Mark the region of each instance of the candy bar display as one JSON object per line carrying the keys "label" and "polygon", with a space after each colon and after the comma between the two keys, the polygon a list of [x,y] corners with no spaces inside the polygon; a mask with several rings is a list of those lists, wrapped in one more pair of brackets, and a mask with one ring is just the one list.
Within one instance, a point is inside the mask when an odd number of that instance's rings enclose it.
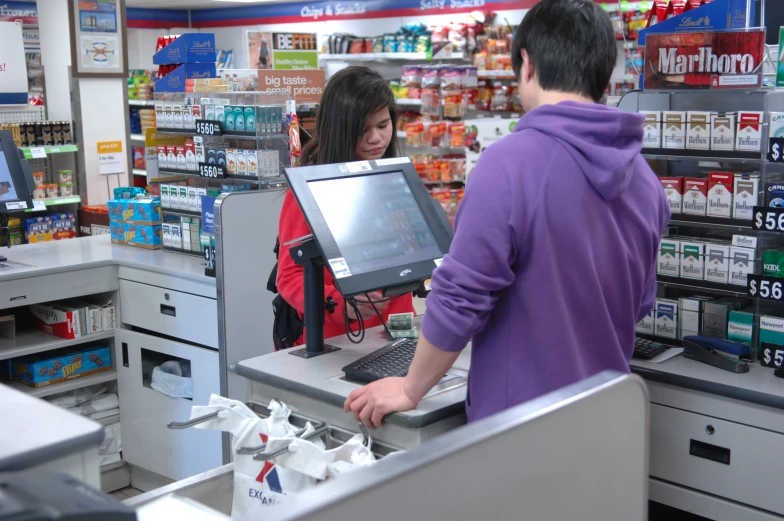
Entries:
{"label": "candy bar display", "polygon": [[3,125],[2,129],[7,130],[11,130],[14,137],[15,144],[19,147],[39,147],[56,146],[73,144],[73,141],[70,121],[38,121],[34,122],[10,123]]}

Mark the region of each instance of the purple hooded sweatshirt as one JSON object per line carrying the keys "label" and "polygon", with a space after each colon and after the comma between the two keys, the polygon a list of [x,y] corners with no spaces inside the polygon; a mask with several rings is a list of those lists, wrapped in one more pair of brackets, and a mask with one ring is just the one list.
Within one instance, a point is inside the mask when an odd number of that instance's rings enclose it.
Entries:
{"label": "purple hooded sweatshirt", "polygon": [[661,234],[670,219],[669,206],[661,184],[641,155],[643,116],[596,104],[566,102],[541,106],[524,116],[513,132],[488,148],[482,155],[468,183],[467,192],[457,214],[454,241],[441,266],[434,272],[422,334],[441,351],[459,351],[473,338],[467,401],[468,420],[474,421],[581,380],[605,369],[628,373],[635,340],[635,325],[653,308],[656,292],[656,260]]}

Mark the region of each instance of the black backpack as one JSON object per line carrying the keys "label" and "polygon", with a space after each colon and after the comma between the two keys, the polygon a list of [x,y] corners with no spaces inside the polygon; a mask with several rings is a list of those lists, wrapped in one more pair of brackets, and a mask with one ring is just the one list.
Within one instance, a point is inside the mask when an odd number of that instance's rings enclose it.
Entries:
{"label": "black backpack", "polygon": [[[269,277],[267,285],[267,290],[277,295],[272,302],[274,315],[273,336],[273,340],[276,351],[287,349],[293,347],[295,342],[301,337],[304,331],[304,323],[298,312],[291,305],[287,303],[279,293],[276,282],[278,270],[278,263],[276,262]],[[277,238],[274,250],[277,260],[280,249],[279,238]]]}

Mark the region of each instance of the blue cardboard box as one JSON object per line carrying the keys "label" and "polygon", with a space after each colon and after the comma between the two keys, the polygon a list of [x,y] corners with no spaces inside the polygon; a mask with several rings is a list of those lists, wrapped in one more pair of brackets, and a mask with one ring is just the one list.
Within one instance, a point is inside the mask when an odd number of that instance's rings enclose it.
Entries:
{"label": "blue cardboard box", "polygon": [[159,249],[163,247],[162,232],[162,228],[161,224],[151,225],[147,225],[131,223],[123,223],[124,229],[124,244],[148,249]]}
{"label": "blue cardboard box", "polygon": [[181,36],[158,52],[153,57],[153,63],[157,65],[190,64],[201,63],[208,64],[215,64],[217,59],[215,41],[215,35],[211,33],[188,33]]}
{"label": "blue cardboard box", "polygon": [[166,92],[184,93],[186,90],[186,80],[197,78],[216,78],[216,70],[215,63],[208,64],[204,63],[199,64],[184,64],[179,67],[161,79],[155,82],[155,93]]}
{"label": "blue cardboard box", "polygon": [[13,359],[9,360],[9,369],[11,378],[33,387],[40,387],[112,369],[111,358],[111,348],[102,346],[95,346],[91,347],[77,346]]}
{"label": "blue cardboard box", "polygon": [[129,222],[141,224],[159,224],[162,222],[161,205],[160,199],[157,195],[153,197],[140,199],[119,199],[110,200],[107,204],[111,221],[124,222]]}

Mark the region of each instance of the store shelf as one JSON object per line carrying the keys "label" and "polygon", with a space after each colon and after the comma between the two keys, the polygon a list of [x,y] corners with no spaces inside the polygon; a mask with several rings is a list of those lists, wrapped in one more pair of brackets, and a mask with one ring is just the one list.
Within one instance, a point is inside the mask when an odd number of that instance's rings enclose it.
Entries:
{"label": "store shelf", "polygon": [[168,215],[175,215],[189,217],[201,217],[203,213],[199,212],[186,210],[175,209],[169,208],[163,208],[162,206],[161,211],[162,213]]}
{"label": "store shelf", "polygon": [[167,252],[176,253],[188,256],[198,257],[202,257],[204,256],[203,252],[199,251],[195,251],[179,249],[170,247],[164,246],[163,251]]}
{"label": "store shelf", "polygon": [[493,79],[516,80],[515,75],[513,71],[505,71],[485,70],[481,70],[477,72],[477,77],[481,79]]}
{"label": "store shelf", "polygon": [[154,106],[154,100],[128,100],[129,107],[130,106],[142,106],[140,107]]}
{"label": "store shelf", "polygon": [[190,176],[200,177],[198,170],[183,170],[164,168],[159,168],[159,174]]}
{"label": "store shelf", "polygon": [[[81,198],[78,194],[74,196],[44,199],[43,202],[46,207],[58,206],[72,204],[77,204],[81,203]],[[31,213],[37,210],[33,208],[25,210],[26,213]]]}
{"label": "store shelf", "polygon": [[36,388],[14,381],[7,381],[3,383],[8,386],[16,390],[35,397],[41,398],[63,392],[81,388],[92,385],[113,381],[117,379],[117,373],[115,369],[93,374],[42,387]]}
{"label": "store shelf", "polygon": [[756,164],[763,164],[765,161],[758,152],[723,151],[689,150],[659,149],[642,148],[642,155],[647,159],[653,159],[669,161],[687,161],[728,162]]}
{"label": "store shelf", "polygon": [[422,61],[455,60],[465,60],[463,53],[454,52],[450,53],[440,53],[429,57],[427,53],[366,53],[344,54],[319,54],[319,61],[347,61],[351,62],[368,61]]}
{"label": "store shelf", "polygon": [[14,343],[8,340],[0,340],[0,361],[8,359],[82,344],[95,341],[109,339],[114,337],[114,331],[99,333],[86,336],[71,340],[58,337],[35,330],[27,330],[18,332]]}
{"label": "store shelf", "polygon": [[709,290],[742,297],[748,297],[748,293],[745,286],[718,283],[701,280],[667,276],[657,275],[657,282],[669,286],[680,287],[690,289],[694,289]]}
{"label": "store shelf", "polygon": [[133,175],[144,176],[146,177],[147,175],[147,171],[143,169],[133,169],[132,171]]}
{"label": "store shelf", "polygon": [[132,142],[143,142],[146,140],[144,135],[140,134],[131,134],[130,138]]}
{"label": "store shelf", "polygon": [[731,219],[707,216],[701,216],[682,214],[673,214],[669,224],[674,225],[705,227],[720,227],[738,230],[753,231],[751,220]]}
{"label": "store shelf", "polygon": [[[206,137],[222,137],[232,139],[260,139],[265,138],[272,139],[289,137],[289,133],[264,133],[258,134],[254,132],[235,133],[224,133],[219,136],[203,136]],[[171,134],[193,136],[199,135],[192,129],[182,129],[158,128],[156,133],[163,134]]]}
{"label": "store shelf", "polygon": [[78,151],[78,146],[74,144],[70,144],[68,145],[49,146],[39,147],[19,147],[23,152],[25,159],[33,159],[34,150],[42,150],[47,155],[62,153],[72,153]]}

